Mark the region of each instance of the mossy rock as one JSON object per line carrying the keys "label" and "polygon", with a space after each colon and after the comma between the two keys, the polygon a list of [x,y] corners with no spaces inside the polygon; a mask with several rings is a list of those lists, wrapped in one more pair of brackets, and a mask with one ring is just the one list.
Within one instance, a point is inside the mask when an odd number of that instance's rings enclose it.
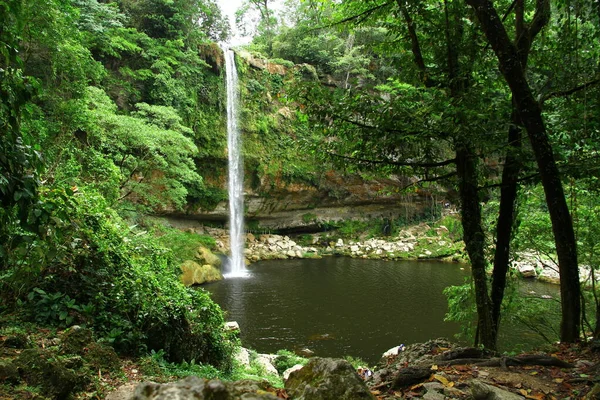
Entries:
{"label": "mossy rock", "polygon": [[375,399],[363,381],[348,361],[339,359],[323,358],[314,357],[301,369],[291,373],[285,385],[288,394],[293,398],[299,400],[328,400],[332,399],[345,400],[373,400]]}
{"label": "mossy rock", "polygon": [[22,349],[31,348],[32,344],[29,336],[25,333],[17,333],[8,336],[4,339],[3,343],[3,347],[6,347],[16,349]]}
{"label": "mossy rock", "polygon": [[66,367],[65,363],[54,353],[40,349],[28,349],[23,351],[20,355],[13,363],[17,368],[21,377],[31,386],[36,386],[40,387],[46,396],[59,400],[69,398],[74,391],[84,385],[85,379]]}
{"label": "mossy rock", "polygon": [[223,279],[221,272],[218,268],[208,264],[202,265],[190,260],[186,260],[181,266],[182,273],[181,280],[184,285],[189,286],[218,281]]}
{"label": "mossy rock", "polygon": [[113,372],[120,370],[121,366],[121,361],[113,348],[109,346],[98,343],[92,343],[88,346],[88,350],[84,356],[84,361],[96,370],[100,370],[104,371]]}
{"label": "mossy rock", "polygon": [[77,326],[73,326],[64,332],[61,337],[61,354],[77,354],[82,355],[85,351],[90,343],[94,343],[93,334],[91,330]]}
{"label": "mossy rock", "polygon": [[201,265],[210,265],[218,269],[222,267],[222,260],[218,256],[213,253],[207,248],[203,246],[200,246],[197,251],[195,257],[197,263]]}

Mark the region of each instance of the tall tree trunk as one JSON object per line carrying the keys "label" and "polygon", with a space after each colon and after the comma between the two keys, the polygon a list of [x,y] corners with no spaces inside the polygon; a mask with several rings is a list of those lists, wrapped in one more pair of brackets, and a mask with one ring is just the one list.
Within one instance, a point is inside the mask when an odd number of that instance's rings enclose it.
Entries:
{"label": "tall tree trunk", "polygon": [[496,243],[492,281],[491,297],[492,307],[492,320],[494,328],[494,332],[497,338],[500,325],[500,321],[501,307],[503,299],[509,265],[510,249],[510,244],[515,213],[515,208],[518,186],[518,178],[521,168],[521,164],[518,156],[518,152],[521,147],[521,130],[518,124],[518,120],[515,109],[513,110],[512,119],[508,134],[508,147],[506,151],[505,163],[502,174],[500,202],[496,233]]}
{"label": "tall tree trunk", "polygon": [[477,172],[477,157],[470,145],[462,143],[457,149],[456,154],[457,173],[459,180],[459,193],[461,201],[461,211],[463,231],[466,248],[471,262],[472,274],[474,281],[478,321],[477,326],[476,344],[480,344],[489,349],[496,349],[496,340],[492,323],[491,302],[488,293],[487,285],[486,262],[484,252],[485,238],[481,223],[481,209],[479,199]]}
{"label": "tall tree trunk", "polygon": [[[559,263],[562,315],[560,335],[563,342],[574,342],[579,338],[580,318],[581,311],[579,277],[575,236],[559,173],[541,113],[541,107],[534,98],[521,64],[517,49],[510,40],[503,24],[490,0],[466,0],[474,9],[486,36],[498,58],[500,69],[511,90],[520,120],[527,131],[537,162],[550,214]],[[537,0],[536,7],[550,8],[546,0]]]}

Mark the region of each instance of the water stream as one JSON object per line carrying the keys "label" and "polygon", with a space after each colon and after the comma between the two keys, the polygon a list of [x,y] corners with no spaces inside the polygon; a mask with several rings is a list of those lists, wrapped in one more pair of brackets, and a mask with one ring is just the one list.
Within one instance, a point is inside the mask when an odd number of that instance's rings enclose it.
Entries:
{"label": "water stream", "polygon": [[244,174],[241,150],[241,137],[238,125],[239,105],[239,94],[238,77],[235,62],[235,55],[233,51],[225,48],[226,70],[227,111],[228,153],[229,170],[228,177],[229,211],[230,216],[229,225],[231,255],[229,261],[229,272],[226,277],[237,277],[246,275],[244,260],[244,243],[243,239],[244,233],[244,219],[243,214],[244,210],[243,185]]}

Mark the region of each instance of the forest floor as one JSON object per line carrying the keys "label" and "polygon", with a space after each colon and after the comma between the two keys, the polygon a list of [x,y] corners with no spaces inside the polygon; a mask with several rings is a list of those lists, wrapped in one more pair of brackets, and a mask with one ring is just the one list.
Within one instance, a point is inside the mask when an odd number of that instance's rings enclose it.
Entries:
{"label": "forest floor", "polygon": [[[400,388],[392,389],[386,385],[372,386],[372,392],[377,398],[383,400],[401,398],[405,399],[422,398],[434,399],[439,398],[474,398],[472,390],[474,380],[500,389],[499,397],[480,397],[484,398],[500,398],[504,399],[521,398],[537,400],[578,399],[600,399],[600,345],[581,343],[572,345],[558,344],[549,352],[533,352],[498,358],[501,366],[487,366],[477,365],[481,360],[468,363],[459,362],[454,365],[431,364],[431,375],[420,381]],[[510,365],[512,360],[526,359],[531,361],[531,365]],[[544,365],[539,365],[554,362],[560,364],[565,361],[571,367]],[[427,388],[437,387],[441,397],[433,397],[432,391]],[[424,395],[429,392],[429,397]]]}
{"label": "forest floor", "polygon": [[[505,395],[509,392],[522,398],[537,400],[580,399],[600,399],[600,384],[600,343],[581,343],[572,345],[558,344],[548,351],[536,353],[526,353],[496,358],[502,365],[497,367],[476,365],[477,361],[452,364],[441,362],[428,365],[429,372],[420,380],[404,385],[390,384],[370,385],[373,394],[379,400],[427,398],[431,399],[458,398],[472,398],[472,382],[476,380],[502,389]],[[120,366],[113,371],[101,370],[85,364],[76,373],[85,375],[85,384],[74,393],[73,399],[104,399],[112,391],[111,400],[128,399],[137,383],[144,381],[167,382],[178,380],[185,375],[164,369],[151,357],[136,358],[120,358]],[[33,348],[50,352],[63,332],[42,328],[30,324],[19,328],[18,332],[12,334],[0,333],[0,400],[17,399],[43,400],[52,398],[40,388],[25,382],[12,382],[5,367],[18,358],[24,350]],[[511,365],[511,360],[530,356],[551,358],[571,364],[571,367],[542,365]],[[400,354],[397,361],[393,358],[378,367],[396,370],[411,366],[402,360]],[[288,398],[285,390],[273,388],[273,393],[284,399]],[[449,349],[438,347],[431,350],[432,355]],[[73,356],[59,355],[65,363],[73,360]],[[432,397],[432,383],[436,388],[439,397]]]}

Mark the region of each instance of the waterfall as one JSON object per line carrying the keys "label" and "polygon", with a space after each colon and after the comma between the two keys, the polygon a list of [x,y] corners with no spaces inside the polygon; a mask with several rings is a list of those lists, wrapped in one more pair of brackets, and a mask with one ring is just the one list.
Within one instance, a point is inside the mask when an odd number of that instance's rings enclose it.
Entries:
{"label": "waterfall", "polygon": [[233,51],[225,48],[226,68],[227,116],[228,150],[228,166],[229,170],[228,177],[229,211],[229,226],[231,254],[230,259],[230,272],[227,277],[245,276],[246,272],[244,257],[244,217],[243,180],[244,171],[241,150],[241,137],[238,126],[239,95],[238,78],[235,62],[235,55]]}

